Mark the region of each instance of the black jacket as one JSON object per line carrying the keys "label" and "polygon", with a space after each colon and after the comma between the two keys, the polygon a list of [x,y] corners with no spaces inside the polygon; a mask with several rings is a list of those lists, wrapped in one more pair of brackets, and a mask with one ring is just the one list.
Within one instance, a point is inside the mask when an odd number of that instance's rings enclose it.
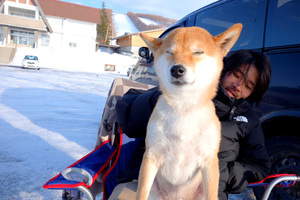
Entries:
{"label": "black jacket", "polygon": [[[244,190],[248,182],[257,181],[268,175],[270,167],[268,154],[264,145],[264,136],[256,113],[252,110],[251,105],[246,100],[242,99],[237,100],[233,98],[228,97],[221,85],[217,95],[213,101],[216,107],[216,112],[221,122],[222,136],[219,154],[220,176],[220,190],[226,192],[238,193]],[[130,137],[140,137],[146,135],[146,127],[153,109],[161,93],[157,87],[147,91],[135,90],[131,90],[116,104],[117,116],[117,120],[123,131]]]}

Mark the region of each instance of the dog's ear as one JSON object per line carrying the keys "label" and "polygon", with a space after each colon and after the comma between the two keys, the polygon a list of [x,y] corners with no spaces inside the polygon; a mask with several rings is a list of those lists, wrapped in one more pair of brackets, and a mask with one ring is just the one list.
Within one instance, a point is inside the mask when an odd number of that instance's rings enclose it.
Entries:
{"label": "dog's ear", "polygon": [[220,47],[223,52],[223,54],[224,58],[236,42],[239,37],[243,26],[239,23],[237,24],[236,24],[227,29],[226,31],[214,37],[214,40],[216,44]]}
{"label": "dog's ear", "polygon": [[139,33],[140,36],[147,45],[152,52],[154,52],[159,48],[163,41],[163,39],[159,38],[154,38],[145,34],[146,33]]}

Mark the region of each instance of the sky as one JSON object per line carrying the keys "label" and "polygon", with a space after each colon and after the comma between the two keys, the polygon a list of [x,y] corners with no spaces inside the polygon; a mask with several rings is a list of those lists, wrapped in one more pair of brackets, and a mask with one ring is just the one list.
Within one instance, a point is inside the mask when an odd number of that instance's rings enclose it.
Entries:
{"label": "sky", "polygon": [[126,14],[127,12],[140,13],[159,15],[164,17],[173,19],[178,20],[191,12],[208,4],[217,0],[183,0],[185,1],[179,0],[152,0],[148,1],[142,0],[61,0],[63,1],[87,6],[91,7],[102,8],[102,3],[105,2],[105,8],[114,10],[112,11],[119,14]]}

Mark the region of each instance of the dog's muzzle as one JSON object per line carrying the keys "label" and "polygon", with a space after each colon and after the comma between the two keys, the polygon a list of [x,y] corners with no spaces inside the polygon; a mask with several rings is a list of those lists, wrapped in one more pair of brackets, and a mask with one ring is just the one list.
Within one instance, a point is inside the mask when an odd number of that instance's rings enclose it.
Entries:
{"label": "dog's muzzle", "polygon": [[182,85],[186,84],[186,82],[184,76],[186,73],[186,68],[182,65],[175,65],[171,67],[170,72],[172,79],[171,78],[171,83],[178,86],[182,86]]}
{"label": "dog's muzzle", "polygon": [[171,75],[171,76],[177,79],[183,76],[184,75],[186,70],[184,66],[180,65],[175,65],[170,69]]}

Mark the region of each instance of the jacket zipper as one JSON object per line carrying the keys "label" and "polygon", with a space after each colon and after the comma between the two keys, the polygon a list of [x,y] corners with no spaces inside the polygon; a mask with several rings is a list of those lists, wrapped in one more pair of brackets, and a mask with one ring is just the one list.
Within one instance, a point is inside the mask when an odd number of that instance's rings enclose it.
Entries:
{"label": "jacket zipper", "polygon": [[232,120],[234,113],[236,109],[236,105],[235,107],[236,102],[237,101],[235,101],[232,108],[231,109],[229,119]]}

